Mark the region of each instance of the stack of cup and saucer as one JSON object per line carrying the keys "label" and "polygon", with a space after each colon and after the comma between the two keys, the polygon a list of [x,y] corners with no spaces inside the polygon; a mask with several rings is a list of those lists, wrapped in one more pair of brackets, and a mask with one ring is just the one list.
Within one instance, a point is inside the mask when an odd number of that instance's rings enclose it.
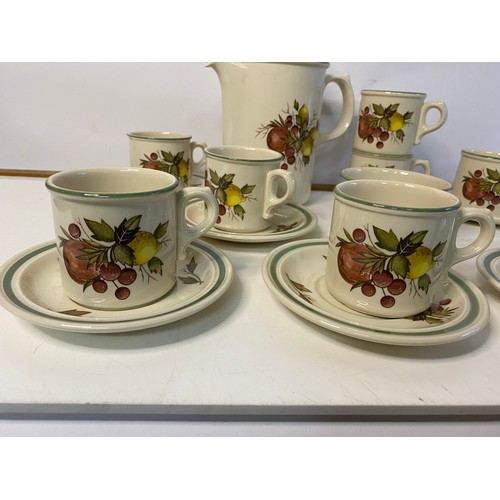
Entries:
{"label": "stack of cup and saucer", "polygon": [[[392,168],[404,170],[413,170],[420,169],[426,174],[430,174],[431,168],[428,161],[414,158],[414,146],[419,144],[423,136],[442,127],[447,118],[447,107],[443,102],[425,101],[427,94],[418,92],[378,90],[362,90],[358,120],[358,124],[353,146],[351,167],[363,167]],[[426,120],[428,112],[433,109],[438,110],[439,118],[433,124],[427,124]]]}
{"label": "stack of cup and saucer", "polygon": [[[213,192],[218,204],[218,216],[214,225],[205,235],[210,238],[241,243],[263,243],[293,239],[308,233],[317,226],[317,218],[313,211],[303,206],[291,203],[296,192],[297,184],[295,173],[280,168],[284,157],[281,153],[265,148],[236,145],[219,145],[205,148],[206,161],[205,174],[205,184]],[[188,210],[188,218],[195,222],[204,215],[205,209],[203,202],[191,206]]]}

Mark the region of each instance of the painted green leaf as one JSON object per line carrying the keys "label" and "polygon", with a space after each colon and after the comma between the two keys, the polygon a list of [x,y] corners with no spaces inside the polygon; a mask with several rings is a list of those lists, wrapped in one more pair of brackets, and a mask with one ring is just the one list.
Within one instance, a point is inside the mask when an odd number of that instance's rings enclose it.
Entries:
{"label": "painted green leaf", "polygon": [[250,185],[246,184],[241,188],[241,192],[243,195],[247,195],[252,193],[255,187],[255,185]]}
{"label": "painted green leaf", "polygon": [[500,179],[500,172],[497,170],[495,170],[487,168],[487,175],[489,179],[495,182],[498,182]]}
{"label": "painted green leaf", "polygon": [[373,104],[373,109],[375,114],[381,116],[383,116],[385,111],[383,106],[380,104]]}
{"label": "painted green leaf", "polygon": [[186,268],[189,273],[194,273],[195,269],[196,271],[197,264],[194,257],[192,257],[190,261],[187,265]]}
{"label": "painted green leaf", "polygon": [[376,242],[377,246],[388,251],[395,252],[398,246],[398,239],[392,229],[388,232],[375,226],[374,225],[373,230],[375,235],[378,241]]}
{"label": "painted green leaf", "polygon": [[200,283],[199,282],[199,280],[194,277],[179,277],[178,279],[183,283],[187,285]]}
{"label": "painted green leaf", "polygon": [[115,227],[114,236],[114,241],[119,244],[125,244],[131,242],[139,230],[139,226],[141,218],[141,214],[128,219],[124,219],[117,229]]}
{"label": "painted green leaf", "polygon": [[239,217],[243,220],[244,218],[245,211],[243,207],[240,205],[235,205],[233,208],[235,215]]}
{"label": "painted green leaf", "polygon": [[390,126],[390,122],[388,118],[387,117],[383,117],[380,121],[380,127],[386,130],[389,130]]}
{"label": "painted green leaf", "polygon": [[148,268],[151,273],[159,274],[162,275],[162,269],[163,263],[160,259],[156,257],[152,257],[148,262]]}
{"label": "painted green leaf", "polygon": [[93,238],[99,241],[114,242],[114,231],[112,227],[101,219],[100,224],[99,222],[87,219],[83,219],[90,230],[91,230]]}
{"label": "painted green leaf", "polygon": [[210,179],[213,184],[218,186],[219,184],[220,179],[218,175],[214,170],[210,169],[209,168],[210,178]]}
{"label": "painted green leaf", "polygon": [[392,104],[386,108],[385,116],[389,118],[390,117],[397,111],[399,107],[399,103],[394,103],[396,104]]}
{"label": "painted green leaf", "polygon": [[432,256],[435,258],[439,257],[442,253],[446,245],[446,240],[445,242],[441,242],[436,245],[432,251]]}
{"label": "painted green leaf", "polygon": [[168,228],[169,221],[166,222],[158,225],[153,234],[156,239],[158,240],[165,236],[166,233]]}
{"label": "painted green leaf", "polygon": [[405,135],[402,129],[400,129],[396,131],[396,137],[399,141],[403,142],[404,140]]}
{"label": "painted green leaf", "polygon": [[126,266],[132,267],[134,262],[134,254],[132,249],[128,245],[124,244],[118,244],[113,247],[111,253],[111,257],[113,261],[121,263]]}
{"label": "painted green leaf", "polygon": [[221,188],[217,188],[215,194],[217,199],[221,204],[225,205],[227,200],[227,197],[225,191]]}
{"label": "painted green leaf", "polygon": [[418,287],[426,293],[428,293],[429,287],[431,283],[430,277],[426,274],[425,274],[418,278]]}
{"label": "painted green leaf", "polygon": [[165,162],[171,163],[174,161],[174,157],[171,152],[167,151],[161,151],[162,158],[163,158]]}
{"label": "painted green leaf", "polygon": [[407,111],[403,116],[404,121],[407,122],[411,119],[414,113],[415,112],[411,112]]}
{"label": "painted green leaf", "polygon": [[416,233],[410,233],[409,238],[409,240],[411,244],[420,246],[420,245],[423,241],[428,231],[424,230]]}
{"label": "painted green leaf", "polygon": [[396,254],[389,260],[388,265],[388,270],[392,271],[402,278],[405,279],[409,271],[409,262],[406,256]]}

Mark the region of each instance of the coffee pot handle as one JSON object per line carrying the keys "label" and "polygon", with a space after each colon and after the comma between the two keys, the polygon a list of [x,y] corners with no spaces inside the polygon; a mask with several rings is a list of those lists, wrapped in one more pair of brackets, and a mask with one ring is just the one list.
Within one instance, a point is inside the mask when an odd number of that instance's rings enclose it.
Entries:
{"label": "coffee pot handle", "polygon": [[330,141],[339,137],[346,132],[350,125],[354,115],[354,95],[352,86],[348,75],[337,75],[337,76],[326,74],[324,82],[324,88],[331,83],[335,83],[341,90],[343,104],[341,116],[336,126],[330,131],[326,133],[319,133],[317,143],[320,144]]}

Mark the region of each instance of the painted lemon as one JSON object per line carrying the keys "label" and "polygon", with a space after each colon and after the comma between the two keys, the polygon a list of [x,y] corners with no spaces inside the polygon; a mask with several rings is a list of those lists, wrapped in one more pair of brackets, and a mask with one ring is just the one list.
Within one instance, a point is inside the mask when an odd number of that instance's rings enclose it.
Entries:
{"label": "painted lemon", "polygon": [[161,248],[161,243],[157,241],[153,234],[143,231],[139,231],[128,245],[133,250],[134,256],[134,265],[142,265],[150,261]]}
{"label": "painted lemon", "polygon": [[299,110],[298,114],[303,121],[307,121],[309,117],[309,112],[307,107],[304,103]]}
{"label": "painted lemon", "polygon": [[410,264],[409,271],[406,278],[413,279],[417,279],[425,274],[434,267],[435,263],[430,249],[424,246],[420,246],[411,254],[407,258]]}
{"label": "painted lemon", "polygon": [[389,130],[393,132],[395,132],[399,130],[405,126],[405,121],[403,115],[400,114],[402,113],[395,112],[389,119],[390,125]]}
{"label": "painted lemon", "polygon": [[178,172],[179,172],[178,176],[181,178],[185,177],[188,173],[188,165],[186,161],[185,160],[181,160],[178,165]]}
{"label": "painted lemon", "polygon": [[312,155],[313,144],[313,140],[310,136],[306,138],[302,144],[300,151],[301,152],[303,156],[307,156],[308,157]]}
{"label": "painted lemon", "polygon": [[231,183],[224,191],[226,195],[226,206],[234,206],[238,205],[246,200],[239,187]]}

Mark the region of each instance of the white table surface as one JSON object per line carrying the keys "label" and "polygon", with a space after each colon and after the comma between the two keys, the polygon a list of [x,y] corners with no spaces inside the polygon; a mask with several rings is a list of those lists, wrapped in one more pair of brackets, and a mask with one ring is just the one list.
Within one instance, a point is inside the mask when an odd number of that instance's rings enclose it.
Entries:
{"label": "white table surface", "polygon": [[[380,419],[374,432],[383,432],[387,422],[401,422],[392,426],[392,433],[408,433],[408,420],[445,419],[449,433],[461,420],[466,433],[472,428],[465,422],[479,423],[484,434],[497,434],[500,411],[500,294],[477,272],[474,260],[459,264],[454,268],[479,286],[489,301],[491,312],[489,326],[471,338],[451,344],[428,347],[406,347],[370,343],[334,333],[306,321],[280,304],[265,286],[261,276],[261,262],[268,252],[282,243],[244,244],[206,239],[231,258],[236,276],[226,295],[203,311],[176,323],[139,332],[122,334],[90,334],[61,332],[31,325],[0,307],[0,433],[69,433],[67,418],[88,421],[83,427],[72,428],[75,433],[129,432],[132,420],[142,421],[144,434],[159,432],[158,421],[173,421],[173,434],[205,433],[225,422],[244,433],[246,421],[255,421],[254,434],[294,433],[301,424],[308,421],[321,433],[327,432],[323,423],[354,420],[361,424]],[[53,237],[49,196],[42,179],[0,178],[0,225],[1,229],[0,262]],[[332,207],[332,193],[314,192],[308,205],[318,216],[319,226],[305,238],[327,237]],[[121,432],[111,423],[99,427],[101,419],[120,421]],[[491,247],[500,247],[499,228]],[[37,422],[38,427],[26,427],[27,418]],[[467,242],[474,231],[465,231],[462,240]],[[259,422],[271,422],[265,429]],[[137,425],[132,432],[142,432]],[[282,422],[281,432],[276,422]]]}

